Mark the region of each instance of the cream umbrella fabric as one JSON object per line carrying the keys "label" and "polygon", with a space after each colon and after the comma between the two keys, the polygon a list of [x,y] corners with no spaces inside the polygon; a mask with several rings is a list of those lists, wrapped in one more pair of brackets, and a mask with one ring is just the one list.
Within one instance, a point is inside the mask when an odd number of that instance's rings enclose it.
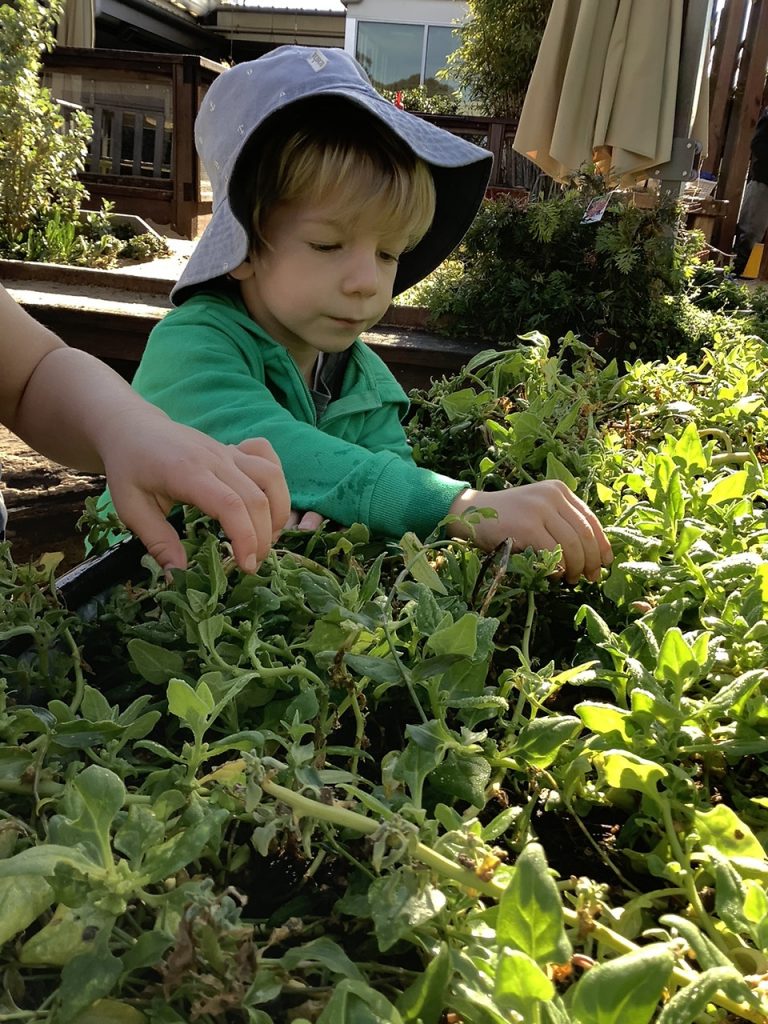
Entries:
{"label": "cream umbrella fabric", "polygon": [[57,26],[56,41],[59,45],[65,46],[93,48],[95,40],[95,13],[94,0],[64,0],[63,10]]}
{"label": "cream umbrella fabric", "polygon": [[[708,32],[692,42],[685,37],[684,0],[554,0],[524,103],[513,147],[559,181],[575,173],[584,162],[594,161],[609,181],[629,181],[670,160],[683,47],[694,51],[693,116],[684,131],[705,142],[707,135],[707,79],[704,73],[709,44]],[[711,0],[687,0],[691,4],[703,4],[709,12]]]}

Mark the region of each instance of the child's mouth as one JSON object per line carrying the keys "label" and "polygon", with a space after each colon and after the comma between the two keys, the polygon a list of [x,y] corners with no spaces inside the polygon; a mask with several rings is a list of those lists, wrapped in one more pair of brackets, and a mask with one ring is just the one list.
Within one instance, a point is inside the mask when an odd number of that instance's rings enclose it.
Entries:
{"label": "child's mouth", "polygon": [[333,316],[329,318],[335,323],[343,327],[356,328],[361,328],[365,326],[366,321],[362,320],[350,319]]}

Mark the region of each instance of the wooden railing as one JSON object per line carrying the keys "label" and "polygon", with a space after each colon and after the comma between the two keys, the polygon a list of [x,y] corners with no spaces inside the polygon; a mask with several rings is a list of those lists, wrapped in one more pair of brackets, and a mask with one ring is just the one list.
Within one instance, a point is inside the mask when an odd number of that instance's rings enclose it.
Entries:
{"label": "wooden railing", "polygon": [[98,208],[103,198],[114,202],[118,212],[136,214],[172,228],[184,237],[193,238],[201,233],[212,210],[210,187],[195,151],[193,129],[195,116],[206,90],[224,68],[208,59],[190,55],[158,54],[111,50],[58,47],[44,56],[45,81],[66,113],[78,107],[87,111],[94,119],[94,133],[85,171],[80,176],[90,193],[89,208]]}
{"label": "wooden railing", "polygon": [[548,191],[551,180],[533,163],[513,150],[512,145],[518,122],[517,118],[499,118],[479,116],[440,115],[419,113],[419,117],[452,133],[490,150],[494,159],[489,188],[490,194],[508,189],[538,192],[543,187]]}
{"label": "wooden railing", "polygon": [[[103,198],[113,201],[118,212],[135,214],[173,228],[180,234],[191,239],[200,235],[211,213],[211,191],[194,148],[193,128],[195,116],[206,90],[223,67],[197,56],[58,47],[44,57],[46,82],[66,113],[80,107],[93,116],[94,132],[86,167],[81,176],[90,194],[89,208],[98,208]],[[511,148],[518,119],[425,114],[417,116],[490,150],[494,159],[488,194],[507,192],[523,194],[548,188],[552,183],[538,168]]]}

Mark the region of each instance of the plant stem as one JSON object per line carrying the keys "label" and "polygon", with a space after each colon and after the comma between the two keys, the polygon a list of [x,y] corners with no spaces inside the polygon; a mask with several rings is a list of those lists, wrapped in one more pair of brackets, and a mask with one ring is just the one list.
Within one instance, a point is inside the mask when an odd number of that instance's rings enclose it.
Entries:
{"label": "plant stem", "polygon": [[535,603],[535,594],[533,590],[529,590],[527,597],[527,613],[523,633],[521,648],[526,663],[526,667],[530,669],[530,644],[536,608]]}
{"label": "plant stem", "polygon": [[[428,720],[414,687],[410,675],[403,665],[395,646],[391,633],[388,616],[382,616],[381,624],[390,652],[411,697],[423,724],[427,724]],[[391,615],[393,600],[397,587],[410,574],[410,570],[407,566],[398,576],[391,589],[387,599],[387,611]]]}
{"label": "plant stem", "polygon": [[[368,835],[375,833],[381,827],[379,822],[334,804],[323,804],[265,778],[260,781],[261,788],[276,799],[289,806],[301,816],[307,816]],[[472,893],[482,893],[496,900],[500,899],[502,891],[499,887],[485,881],[470,870],[461,868],[452,861],[417,840],[412,850],[416,858],[439,874],[456,882]],[[636,953],[641,947],[596,921],[591,921],[589,934],[592,939],[619,954]],[[766,1015],[732,1000],[718,991],[711,1000],[733,1014],[754,1024],[766,1024]],[[677,985],[686,985],[695,980],[696,974],[680,967],[673,967],[672,978]],[[562,911],[567,924],[579,930],[582,922],[576,911],[563,906]]]}
{"label": "plant stem", "polygon": [[485,617],[491,602],[503,578],[506,574],[512,551],[513,541],[511,537],[506,539],[501,547],[501,556],[499,566],[488,590],[479,614],[483,617]]}
{"label": "plant stem", "polygon": [[73,657],[73,664],[75,676],[75,691],[70,706],[70,710],[74,713],[78,710],[84,694],[84,688],[85,684],[82,672],[81,656],[79,650],[69,629],[65,627],[62,631]]}
{"label": "plant stem", "polygon": [[[267,778],[259,783],[263,790],[290,807],[301,816],[307,816],[364,834],[371,835],[380,829],[381,822],[333,804],[325,804],[286,788]],[[496,886],[483,880],[472,871],[460,867],[448,858],[417,841],[414,847],[414,854],[422,862],[444,876],[452,879],[464,887],[498,899],[501,895],[501,890]]]}
{"label": "plant stem", "polygon": [[732,451],[712,456],[711,463],[713,466],[717,466],[729,464],[743,465],[754,460],[753,453],[746,451],[740,451],[732,452]]}
{"label": "plant stem", "polygon": [[681,878],[686,895],[695,912],[699,924],[706,932],[717,948],[721,948],[721,937],[713,926],[708,914],[704,908],[696,886],[691,863],[679,840],[674,824],[670,802],[659,795],[658,800],[661,806],[663,823],[673,856],[676,858],[681,868]]}

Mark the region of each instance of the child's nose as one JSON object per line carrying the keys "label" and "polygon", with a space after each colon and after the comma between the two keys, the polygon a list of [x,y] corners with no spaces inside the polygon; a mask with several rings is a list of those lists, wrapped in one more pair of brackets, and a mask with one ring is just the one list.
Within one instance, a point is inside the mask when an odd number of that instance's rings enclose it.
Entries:
{"label": "child's nose", "polygon": [[343,290],[349,294],[358,294],[366,296],[375,295],[379,287],[379,266],[376,252],[358,251],[350,253],[350,257],[346,264]]}

